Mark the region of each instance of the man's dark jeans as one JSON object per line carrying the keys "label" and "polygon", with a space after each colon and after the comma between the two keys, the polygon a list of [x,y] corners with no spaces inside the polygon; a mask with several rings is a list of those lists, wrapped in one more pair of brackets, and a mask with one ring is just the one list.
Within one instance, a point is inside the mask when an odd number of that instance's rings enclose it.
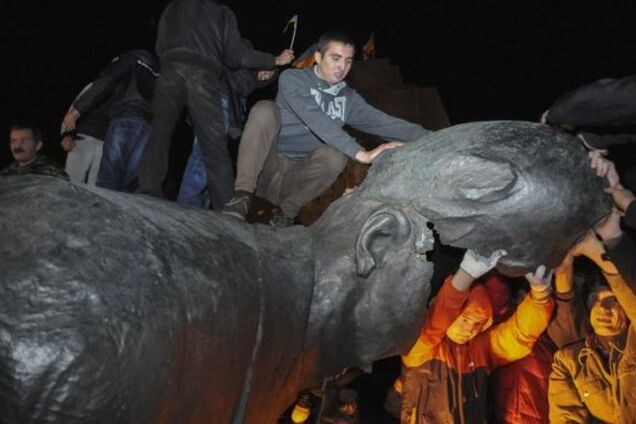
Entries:
{"label": "man's dark jeans", "polygon": [[126,118],[116,118],[111,121],[104,141],[102,158],[97,179],[97,186],[114,190],[131,192],[136,189],[137,181],[137,173],[140,159],[150,135],[150,123],[141,117],[128,117]]}
{"label": "man's dark jeans", "polygon": [[[190,155],[184,172],[180,189],[177,200],[177,202],[181,204],[201,207],[206,209],[210,207],[210,197],[207,188],[208,184],[206,168],[202,157],[200,145],[196,135],[193,141],[192,151]],[[227,98],[221,98],[226,133],[229,127],[229,104]]]}
{"label": "man's dark jeans", "polygon": [[141,160],[139,170],[139,192],[157,197],[163,197],[162,187],[168,168],[168,158],[173,130],[183,108],[187,106],[194,132],[200,144],[202,157],[205,164],[212,209],[220,210],[232,196],[234,173],[227,146],[226,132],[224,127],[222,106],[219,100],[221,93],[218,75],[202,67],[170,62],[162,62],[161,74],[157,82],[153,103],[152,133]]}

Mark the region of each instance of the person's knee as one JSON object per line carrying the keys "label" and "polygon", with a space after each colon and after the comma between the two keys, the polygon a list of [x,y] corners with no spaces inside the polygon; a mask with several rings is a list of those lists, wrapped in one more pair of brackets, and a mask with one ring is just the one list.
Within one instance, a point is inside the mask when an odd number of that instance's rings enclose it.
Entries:
{"label": "person's knee", "polygon": [[314,152],[312,159],[320,162],[327,175],[339,175],[345,167],[348,160],[346,156],[335,148],[329,146],[325,146]]}
{"label": "person's knee", "polygon": [[280,122],[280,112],[278,107],[276,103],[272,101],[266,100],[261,100],[254,105],[251,110],[249,116],[248,120],[253,120],[261,123],[265,123],[273,125],[278,126]]}

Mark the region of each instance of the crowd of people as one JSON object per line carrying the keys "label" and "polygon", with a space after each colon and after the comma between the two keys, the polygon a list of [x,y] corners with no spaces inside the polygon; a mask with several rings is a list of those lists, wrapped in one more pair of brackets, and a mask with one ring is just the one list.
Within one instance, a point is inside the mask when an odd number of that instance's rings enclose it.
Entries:
{"label": "crowd of people", "polygon": [[[195,136],[177,201],[185,205],[217,210],[244,221],[256,194],[279,207],[269,224],[278,228],[295,225],[300,210],[332,184],[350,160],[370,164],[386,151],[427,135],[428,129],[373,108],[345,82],[355,56],[354,41],[343,32],[325,32],[316,43],[315,65],[307,68],[281,70],[295,58],[292,50],[285,49],[277,56],[254,49],[249,41],[241,37],[233,11],[213,1],[172,0],[159,21],[156,54],[136,49],[114,58],[76,97],[61,121],[61,147],[68,152],[65,169],[41,154],[42,132],[31,122],[18,122],[9,129],[10,147],[14,162],[0,172],[4,175],[39,174],[68,179],[73,182],[163,198],[172,134],[184,107]],[[498,250],[486,257],[467,250],[456,272],[448,276],[428,306],[420,334],[413,348],[401,358],[402,372],[388,394],[385,408],[403,423],[587,423],[592,422],[631,423],[636,415],[636,342],[631,320],[636,318],[636,249],[634,243],[636,204],[628,172],[623,179],[607,155],[615,145],[635,141],[636,77],[617,80],[603,79],[579,88],[557,100],[541,117],[542,123],[576,134],[589,151],[590,167],[603,179],[614,204],[613,212],[581,238],[554,272],[541,267],[526,275],[527,285],[516,286],[494,270],[506,250]],[[341,396],[333,402],[339,422],[359,422],[355,393],[341,389]],[[368,151],[343,129],[344,125],[390,140]],[[245,97],[278,79],[276,100],[260,101],[247,111]],[[294,422],[308,422],[312,419],[311,393],[303,393],[289,417]],[[235,176],[227,145],[228,137],[240,140]]]}
{"label": "crowd of people", "polygon": [[[404,423],[591,423],[633,423],[635,413],[633,371],[635,344],[631,322],[634,317],[636,294],[634,237],[636,205],[634,193],[622,184],[615,165],[605,157],[613,147],[636,139],[634,131],[630,129],[636,106],[636,77],[618,80],[603,79],[579,88],[561,97],[541,118],[542,122],[576,134],[589,151],[590,167],[604,182],[614,204],[613,211],[579,240],[552,275],[542,267],[526,275],[528,285],[514,294],[503,276],[492,271],[503,252],[497,251],[487,258],[477,258],[474,252],[467,251],[456,273],[449,276],[430,303],[419,338],[410,351],[402,357],[402,374],[392,389],[386,405]],[[633,176],[634,167],[624,173]]]}
{"label": "crowd of people", "polygon": [[[449,276],[431,304],[418,340],[409,353],[402,358],[404,371],[401,383],[401,423],[449,422],[466,423],[498,422],[503,423],[586,423],[593,422],[630,423],[634,412],[632,383],[628,369],[634,360],[634,344],[631,325],[636,297],[634,280],[617,269],[612,257],[606,256],[619,237],[624,237],[619,226],[620,213],[617,209],[577,244],[556,270],[552,294],[552,275],[542,267],[532,274],[527,275],[529,291],[517,303],[499,275],[490,273],[478,283],[470,284],[495,267],[494,257],[476,260],[473,252],[467,252],[456,274]],[[601,272],[591,272],[589,267],[582,269],[581,284],[575,285],[574,257],[587,257]]]}

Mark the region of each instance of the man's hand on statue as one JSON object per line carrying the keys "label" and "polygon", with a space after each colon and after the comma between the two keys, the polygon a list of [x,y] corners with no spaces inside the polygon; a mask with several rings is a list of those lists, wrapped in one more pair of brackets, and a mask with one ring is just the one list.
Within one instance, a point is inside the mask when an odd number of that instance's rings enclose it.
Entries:
{"label": "man's hand on statue", "polygon": [[72,136],[64,136],[60,143],[64,151],[69,152],[75,147],[76,143]]}
{"label": "man's hand on statue", "polygon": [[590,160],[590,164],[591,168],[595,170],[598,177],[606,178],[609,187],[613,187],[620,183],[620,179],[616,170],[613,162],[603,157],[603,151],[599,150],[593,150],[588,153]]}
{"label": "man's hand on statue", "polygon": [[[589,151],[588,152],[588,156],[590,160],[591,162],[593,158],[598,157],[604,157],[608,155],[608,150],[604,149],[593,149]],[[584,140],[584,136],[582,134],[578,134],[577,137],[583,140]]]}
{"label": "man's hand on statue", "polygon": [[276,56],[275,62],[276,66],[283,66],[288,64],[292,62],[294,58],[294,54],[293,50],[288,49],[284,49],[278,56]]}
{"label": "man's hand on statue", "polygon": [[358,187],[359,186],[353,186],[355,187],[350,187],[345,189],[343,193],[343,196],[347,195],[355,191]]}
{"label": "man's hand on statue", "polygon": [[[617,271],[613,263],[602,258],[605,251],[602,241],[598,239],[597,234],[601,237],[604,237],[597,231],[601,230],[605,234],[609,235],[609,233],[604,230],[605,225],[614,225],[616,217],[610,216],[597,226],[595,230],[590,230],[577,244],[573,249],[572,252],[574,256],[585,256],[591,260],[603,271],[609,274],[615,274]],[[610,239],[602,239],[606,241]]]}
{"label": "man's hand on statue", "polygon": [[548,125],[547,119],[549,111],[550,110],[545,110],[547,111],[544,111],[540,117],[539,123]]}
{"label": "man's hand on statue", "polygon": [[606,192],[612,195],[614,201],[616,206],[620,211],[624,212],[629,206],[636,198],[631,190],[626,189],[619,184],[605,189]]}
{"label": "man's hand on statue", "polygon": [[404,144],[400,142],[390,142],[388,143],[384,143],[369,151],[362,150],[358,152],[355,156],[356,161],[365,164],[370,164],[381,155],[384,151],[393,149],[399,147]]}

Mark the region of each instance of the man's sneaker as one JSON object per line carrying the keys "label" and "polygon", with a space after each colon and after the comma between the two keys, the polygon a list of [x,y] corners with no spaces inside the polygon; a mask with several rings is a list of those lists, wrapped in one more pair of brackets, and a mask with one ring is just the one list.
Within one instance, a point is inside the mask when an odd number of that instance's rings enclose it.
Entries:
{"label": "man's sneaker", "polygon": [[224,214],[232,216],[242,220],[244,220],[249,210],[251,203],[252,198],[252,194],[248,192],[239,190],[240,191],[236,191],[234,197],[227,202],[224,206],[221,212]]}
{"label": "man's sneaker", "polygon": [[274,213],[269,221],[269,224],[274,227],[280,228],[289,227],[294,225],[295,218],[286,216],[282,211],[278,210],[274,212]]}

